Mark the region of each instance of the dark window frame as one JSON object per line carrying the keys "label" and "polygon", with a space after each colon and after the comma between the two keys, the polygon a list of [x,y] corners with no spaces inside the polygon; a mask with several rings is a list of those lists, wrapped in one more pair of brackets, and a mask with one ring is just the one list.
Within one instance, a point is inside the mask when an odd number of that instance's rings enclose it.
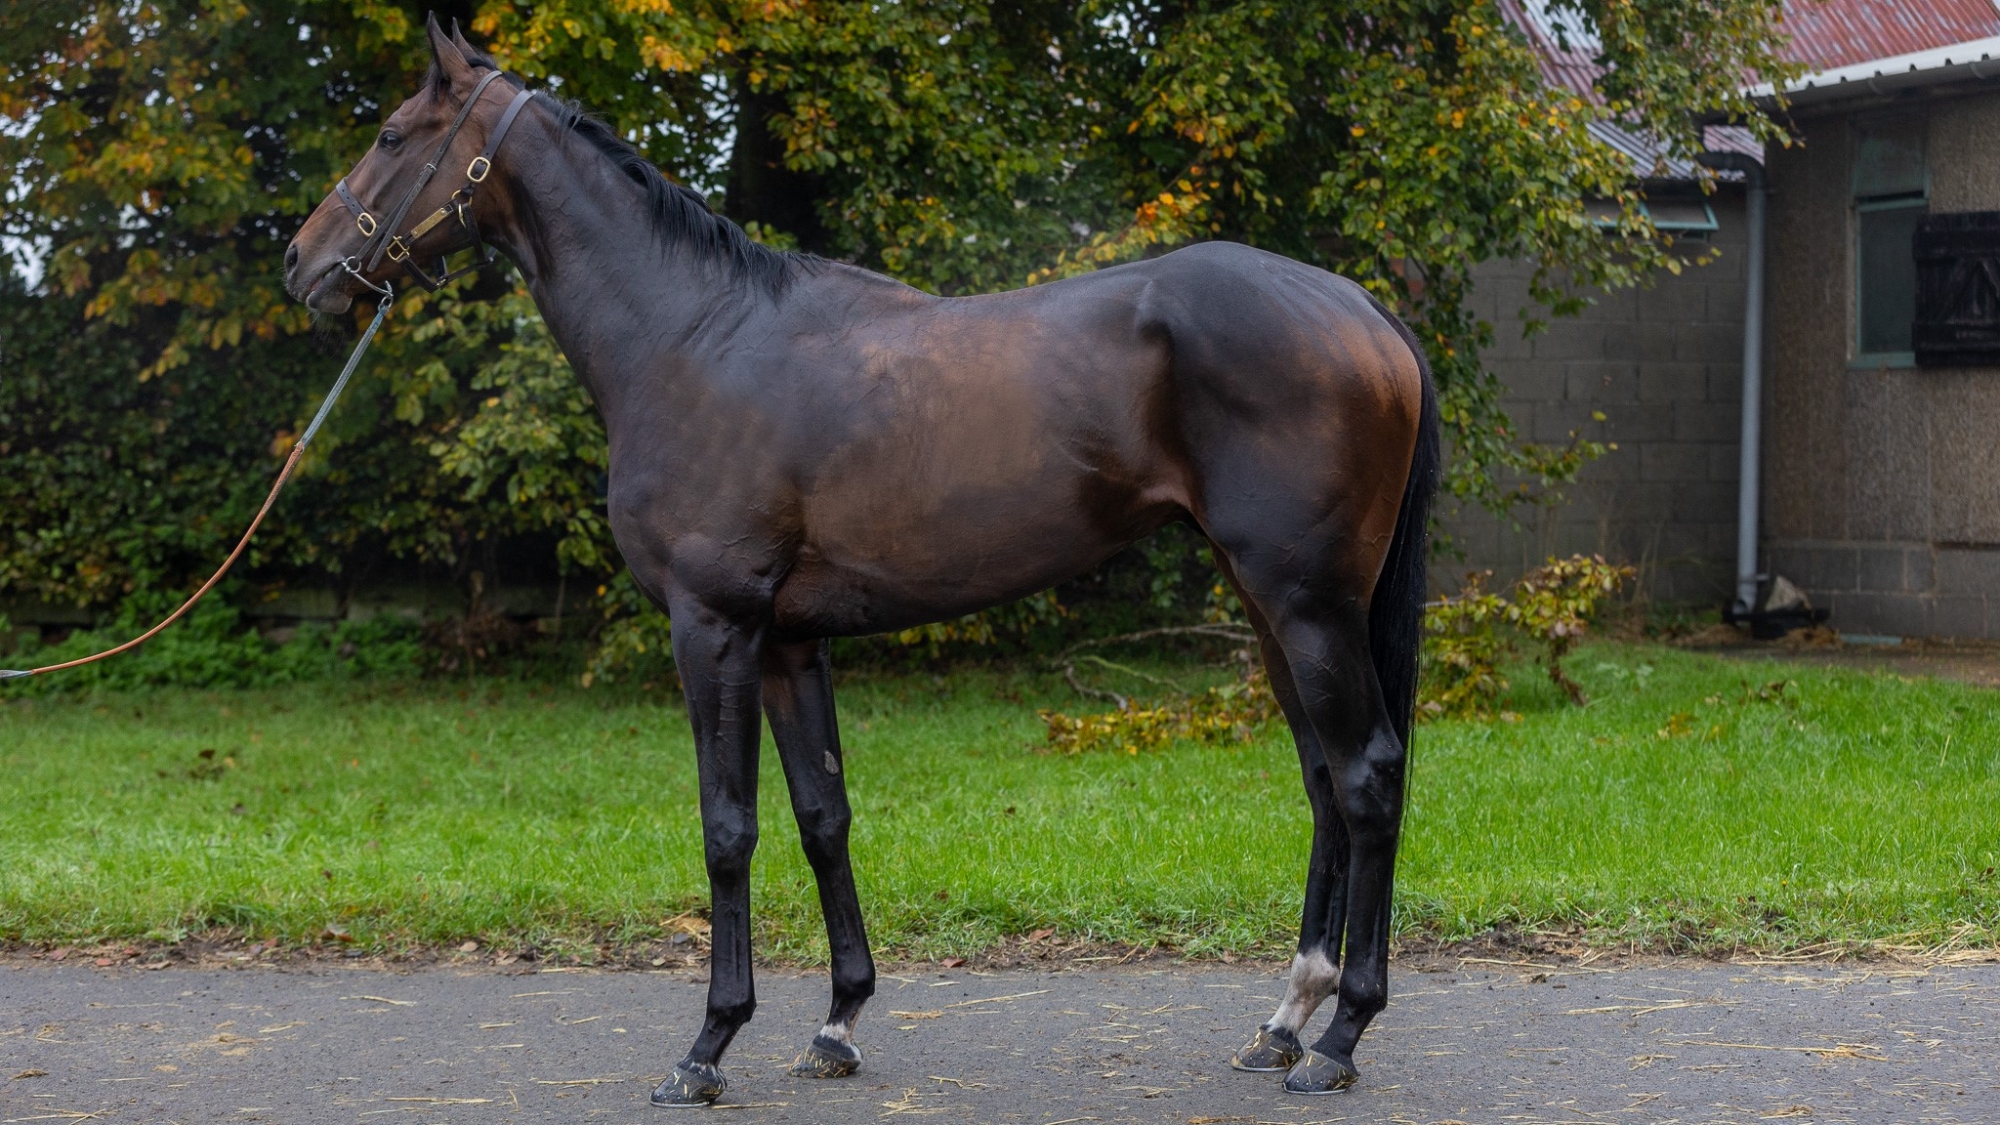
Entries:
{"label": "dark window frame", "polygon": [[[1891,116],[1858,118],[1851,123],[1848,249],[1851,257],[1848,350],[1850,368],[1915,368],[1917,359],[1908,335],[1915,316],[1916,274],[1914,244],[1903,247],[1902,254],[1907,257],[1907,292],[1888,296],[1897,308],[1908,304],[1912,315],[1902,328],[1902,348],[1869,347],[1865,338],[1871,290],[1881,300],[1882,275],[1871,273],[1864,255],[1871,215],[1908,213],[1913,225],[1929,212],[1931,180],[1928,146],[1928,122],[1926,117],[1904,113]],[[1919,174],[1915,181],[1872,185],[1864,184],[1864,148],[1871,133],[1914,137]]]}

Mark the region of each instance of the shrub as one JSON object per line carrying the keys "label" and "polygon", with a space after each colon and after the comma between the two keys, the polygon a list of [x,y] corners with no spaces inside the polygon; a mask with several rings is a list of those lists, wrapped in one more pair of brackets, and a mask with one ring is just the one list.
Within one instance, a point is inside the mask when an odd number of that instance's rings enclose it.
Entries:
{"label": "shrub", "polygon": [[[1210,743],[1250,740],[1258,728],[1281,714],[1267,678],[1253,657],[1254,632],[1238,622],[1211,622],[1195,625],[1165,627],[1078,642],[1048,661],[1077,693],[1113,702],[1115,710],[1080,717],[1047,709],[1037,712],[1047,726],[1046,739],[1049,749],[1070,754],[1109,749],[1135,755],[1142,750],[1162,749],[1178,739]],[[1169,641],[1226,641],[1233,647],[1228,663],[1240,669],[1236,682],[1196,692],[1182,690],[1166,679],[1086,651],[1111,645],[1156,644]],[[1168,694],[1152,702],[1137,701],[1110,690],[1086,685],[1078,677],[1078,664],[1087,663],[1164,689]]]}
{"label": "shrub", "polygon": [[1157,750],[1179,740],[1213,743],[1250,740],[1261,726],[1279,716],[1279,709],[1264,672],[1259,668],[1238,682],[1148,705],[1129,703],[1117,710],[1079,717],[1045,709],[1038,713],[1047,726],[1047,746],[1060,753],[1077,754],[1099,750],[1116,750],[1135,756],[1142,750]]}
{"label": "shrub", "polygon": [[[239,611],[219,597],[199,604],[189,615],[140,648],[120,656],[53,675],[10,681],[4,691],[32,694],[157,686],[192,687],[257,687],[333,678],[418,675],[422,669],[421,625],[405,618],[381,616],[362,622],[304,623],[288,641],[279,645],[242,626]],[[149,628],[174,608],[157,598],[140,596],[128,600],[113,623],[100,630],[78,630],[56,645],[29,642],[8,660],[11,666],[32,667],[61,663],[114,647]]]}
{"label": "shrub", "polygon": [[1567,674],[1561,663],[1582,636],[1595,609],[1637,574],[1633,567],[1610,564],[1600,556],[1579,556],[1551,560],[1523,576],[1506,598],[1484,588],[1491,572],[1470,573],[1459,595],[1444,597],[1427,607],[1425,618],[1426,641],[1419,695],[1419,717],[1493,719],[1500,699],[1509,686],[1499,666],[1516,651],[1516,637],[1524,636],[1541,646],[1540,660],[1552,682],[1580,707],[1588,701],[1580,685]]}
{"label": "shrub", "polygon": [[1491,717],[1509,684],[1499,670],[1510,645],[1498,629],[1508,607],[1506,600],[1484,589],[1491,572],[1468,573],[1460,595],[1442,597],[1426,609],[1420,688],[1419,715],[1426,717]]}

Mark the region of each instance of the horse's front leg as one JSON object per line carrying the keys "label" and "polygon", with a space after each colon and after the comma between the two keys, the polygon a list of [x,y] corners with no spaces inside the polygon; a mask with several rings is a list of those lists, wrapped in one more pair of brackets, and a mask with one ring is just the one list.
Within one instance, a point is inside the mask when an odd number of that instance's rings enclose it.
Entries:
{"label": "horse's front leg", "polygon": [[654,1091],[650,1100],[658,1106],[702,1106],[716,1101],[726,1084],[718,1062],[739,1028],[751,1018],[755,1006],[749,921],[750,866],[757,839],[757,788],[762,625],[729,620],[698,605],[685,606],[674,604],[673,646],[688,705],[697,751],[706,864],[711,888],[712,946],[706,1020],[688,1055]]}
{"label": "horse's front leg", "polygon": [[768,645],[764,655],[764,704],[786,777],[804,851],[815,874],[828,935],[831,959],[832,1001],[828,1019],[790,1070],[793,1076],[827,1078],[848,1076],[858,1070],[861,1055],[852,1038],[856,1018],[875,989],[875,969],[867,941],[848,852],[849,812],[826,645],[822,640]]}

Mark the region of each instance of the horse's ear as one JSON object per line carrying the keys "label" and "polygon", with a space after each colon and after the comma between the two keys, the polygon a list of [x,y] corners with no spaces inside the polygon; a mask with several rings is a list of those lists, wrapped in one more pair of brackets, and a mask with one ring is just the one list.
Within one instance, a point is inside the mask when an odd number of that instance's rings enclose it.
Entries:
{"label": "horse's ear", "polygon": [[462,49],[443,28],[433,12],[429,16],[427,22],[427,36],[433,52],[434,68],[448,85],[455,87],[472,82],[472,67]]}
{"label": "horse's ear", "polygon": [[457,19],[453,18],[450,30],[450,36],[452,43],[460,49],[462,55],[469,60],[484,53],[469,42],[463,35]]}

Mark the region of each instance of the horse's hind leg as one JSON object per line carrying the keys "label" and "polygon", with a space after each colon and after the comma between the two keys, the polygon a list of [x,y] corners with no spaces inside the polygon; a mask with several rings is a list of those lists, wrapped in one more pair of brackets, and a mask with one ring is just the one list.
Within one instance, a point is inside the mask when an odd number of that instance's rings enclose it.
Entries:
{"label": "horse's hind leg", "polygon": [[[1257,631],[1267,676],[1295,741],[1313,820],[1313,835],[1306,880],[1299,941],[1283,998],[1273,1015],[1230,1060],[1235,1069],[1254,1072],[1286,1072],[1304,1056],[1299,1034],[1321,1004],[1335,992],[1339,978],[1340,939],[1345,916],[1348,845],[1345,827],[1336,808],[1331,774],[1316,736],[1301,706],[1288,661],[1255,602],[1244,596],[1243,603]],[[1217,556],[1233,586],[1236,582],[1220,552]]]}
{"label": "horse's hind leg", "polygon": [[[1309,880],[1309,898],[1316,890],[1326,896],[1322,914],[1309,903],[1305,927],[1326,918],[1322,950],[1329,966],[1339,964],[1336,1013],[1328,1029],[1288,1071],[1285,1089],[1297,1093],[1332,1093],[1352,1085],[1359,1076],[1351,1056],[1366,1025],[1387,1003],[1387,946],[1392,875],[1402,813],[1404,749],[1391,724],[1369,649],[1367,583],[1351,576],[1362,567],[1351,559],[1342,566],[1336,544],[1308,539],[1281,552],[1232,550],[1227,557],[1247,601],[1255,605],[1291,679],[1294,708],[1316,741],[1325,776],[1324,798],[1344,831],[1345,855],[1340,854],[1341,835],[1316,831],[1313,863],[1328,866],[1322,880]],[[1294,1019],[1326,984],[1319,965],[1308,960],[1305,983],[1291,987],[1281,1014]],[[1306,757],[1307,791],[1314,792],[1315,763]]]}
{"label": "horse's hind leg", "polygon": [[1387,961],[1393,869],[1402,815],[1405,750],[1390,721],[1369,651],[1367,613],[1357,598],[1323,615],[1297,615],[1274,628],[1292,669],[1299,700],[1318,738],[1330,773],[1335,809],[1345,827],[1348,843],[1344,931],[1328,937],[1344,946],[1345,964],[1339,978],[1337,1010],[1328,1028],[1287,1075],[1285,1089],[1299,1094],[1333,1093],[1358,1079],[1352,1053],[1369,1021],[1387,1005]]}
{"label": "horse's hind leg", "polygon": [[852,1039],[855,1020],[875,988],[875,971],[868,945],[849,858],[848,835],[850,819],[825,641],[767,645],[764,660],[763,701],[786,776],[804,850],[816,876],[831,953],[832,1005],[826,1022],[790,1070],[794,1076],[830,1078],[853,1074],[859,1066],[861,1054]]}

